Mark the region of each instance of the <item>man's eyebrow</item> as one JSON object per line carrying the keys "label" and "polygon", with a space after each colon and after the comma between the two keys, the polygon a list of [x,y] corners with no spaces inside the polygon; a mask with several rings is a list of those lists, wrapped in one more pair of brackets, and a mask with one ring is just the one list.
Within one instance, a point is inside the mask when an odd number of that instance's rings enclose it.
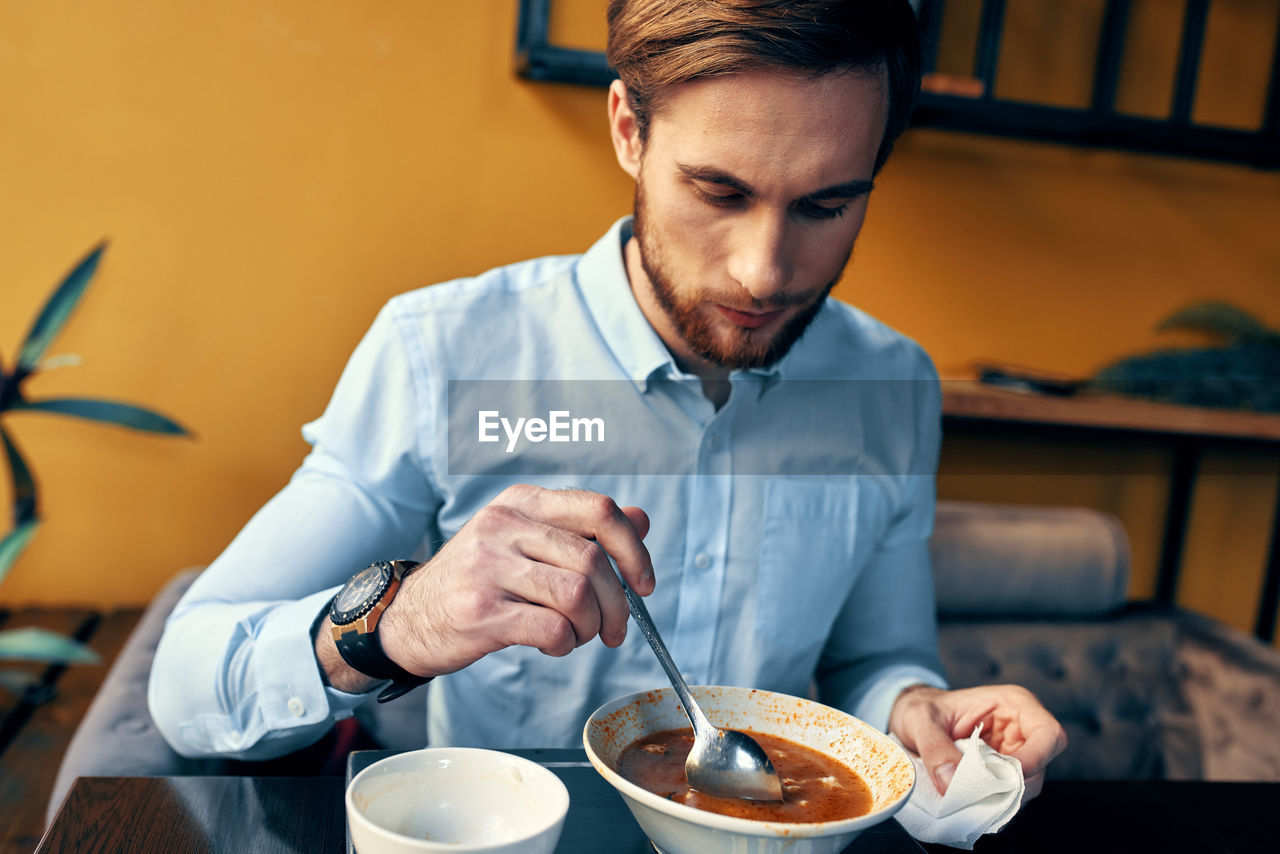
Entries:
{"label": "man's eyebrow", "polygon": [[[746,196],[756,195],[754,189],[744,181],[729,173],[713,167],[677,164],[678,169],[689,178],[728,187]],[[856,199],[870,193],[874,185],[872,180],[854,180],[819,189],[802,197],[806,201],[820,202],[836,199]]]}
{"label": "man's eyebrow", "polygon": [[810,201],[825,201],[835,199],[856,199],[868,194],[872,191],[875,182],[868,180],[854,180],[824,188],[807,195],[803,198]]}
{"label": "man's eyebrow", "polygon": [[691,179],[717,184],[731,188],[747,196],[754,195],[754,190],[746,183],[729,173],[712,167],[677,164],[677,168]]}

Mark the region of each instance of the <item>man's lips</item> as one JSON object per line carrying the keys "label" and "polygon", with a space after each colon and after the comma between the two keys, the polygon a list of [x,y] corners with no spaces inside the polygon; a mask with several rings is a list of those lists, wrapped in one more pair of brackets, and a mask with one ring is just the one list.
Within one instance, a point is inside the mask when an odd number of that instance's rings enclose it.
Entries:
{"label": "man's lips", "polygon": [[750,313],[732,309],[716,303],[715,308],[732,323],[743,328],[753,329],[765,326],[783,313],[783,309],[759,313]]}

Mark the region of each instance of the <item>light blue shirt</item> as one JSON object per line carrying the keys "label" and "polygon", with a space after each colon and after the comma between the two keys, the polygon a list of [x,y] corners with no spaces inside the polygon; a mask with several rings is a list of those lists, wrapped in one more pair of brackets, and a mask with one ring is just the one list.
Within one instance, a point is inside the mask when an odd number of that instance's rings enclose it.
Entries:
{"label": "light blue shirt", "polygon": [[[314,654],[310,630],[341,582],[374,559],[426,558],[506,486],[518,482],[595,490],[647,511],[657,587],[646,604],[689,683],[751,686],[819,698],[885,729],[892,701],[905,686],[922,681],[942,687],[927,542],[932,527],[940,416],[937,374],[920,346],[852,307],[829,299],[788,355],[768,369],[734,371],[730,399],[717,411],[694,378],[681,372],[633,298],[622,258],[631,220],[623,219],[583,256],[548,257],[408,293],[388,302],[354,353],[324,414],[302,430],[313,449],[294,476],[194,583],[170,617],[155,659],[149,690],[150,711],[164,736],[183,755],[275,756],[308,744],[372,695],[350,695],[324,685]],[[611,650],[596,640],[559,659],[526,647],[508,647],[395,702],[424,704],[430,743],[503,748],[577,746],[589,713],[618,695],[668,684],[640,632],[632,627],[623,646]]]}

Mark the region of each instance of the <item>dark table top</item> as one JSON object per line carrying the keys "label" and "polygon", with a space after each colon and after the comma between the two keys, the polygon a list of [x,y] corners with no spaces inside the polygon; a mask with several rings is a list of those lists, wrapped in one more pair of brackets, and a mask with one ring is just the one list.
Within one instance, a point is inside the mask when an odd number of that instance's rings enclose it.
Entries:
{"label": "dark table top", "polygon": [[[238,854],[345,851],[344,779],[340,778],[214,777],[99,778],[77,779],[37,851],[50,852],[234,852]],[[978,854],[1040,854],[1151,851],[1220,854],[1273,851],[1280,832],[1280,783],[1229,783],[1149,781],[1049,781],[1040,797],[1029,803],[1001,834],[982,838],[975,847]],[[582,750],[514,751],[543,763],[566,782],[572,800],[558,854],[645,854],[647,843],[620,798],[587,763]],[[953,849],[915,843],[895,821],[887,821],[863,834],[847,849],[850,854],[890,854],[926,851],[937,854]],[[357,770],[387,753],[371,751],[352,754],[351,766]]]}
{"label": "dark table top", "polygon": [[[653,854],[653,849],[632,817],[620,795],[604,780],[590,763],[583,749],[512,750],[511,752],[544,765],[564,782],[570,796],[570,806],[555,854]],[[868,829],[846,850],[852,854],[920,854],[924,851],[895,820]],[[395,751],[356,751],[349,756],[347,780],[378,759],[393,755]],[[355,854],[349,846],[347,854]]]}

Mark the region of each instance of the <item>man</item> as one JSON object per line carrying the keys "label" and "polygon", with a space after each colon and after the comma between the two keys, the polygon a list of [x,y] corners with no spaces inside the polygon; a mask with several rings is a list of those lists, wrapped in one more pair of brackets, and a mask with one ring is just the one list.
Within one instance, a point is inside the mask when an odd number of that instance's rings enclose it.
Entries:
{"label": "man", "polygon": [[[303,430],[314,449],[296,475],[196,582],[175,610],[157,654],[149,696],[153,717],[179,753],[264,758],[308,744],[397,676],[395,693],[436,676],[427,693],[431,742],[511,747],[573,745],[593,708],[623,693],[663,685],[663,677],[639,633],[627,633],[628,609],[613,567],[643,596],[689,681],[749,685],[802,695],[814,681],[820,698],[888,729],[919,754],[942,791],[960,755],[952,742],[983,722],[986,741],[1023,761],[1030,796],[1039,790],[1045,766],[1066,744],[1061,728],[1029,693],[1012,685],[947,692],[938,666],[928,548],[939,434],[937,377],[920,347],[862,313],[828,299],[860,231],[875,176],[907,120],[919,83],[916,21],[905,2],[612,0],[608,56],[621,77],[608,90],[609,127],[619,163],[636,180],[635,219],[620,221],[582,257],[541,259],[404,295],[389,303],[353,356],[324,415]],[[615,438],[604,452],[584,443],[555,449],[555,395],[599,407],[599,432]],[[373,561],[414,556],[423,566],[377,569],[378,590],[364,602],[366,575],[334,595],[351,574]],[[372,633],[346,632],[360,609],[384,607]]]}

